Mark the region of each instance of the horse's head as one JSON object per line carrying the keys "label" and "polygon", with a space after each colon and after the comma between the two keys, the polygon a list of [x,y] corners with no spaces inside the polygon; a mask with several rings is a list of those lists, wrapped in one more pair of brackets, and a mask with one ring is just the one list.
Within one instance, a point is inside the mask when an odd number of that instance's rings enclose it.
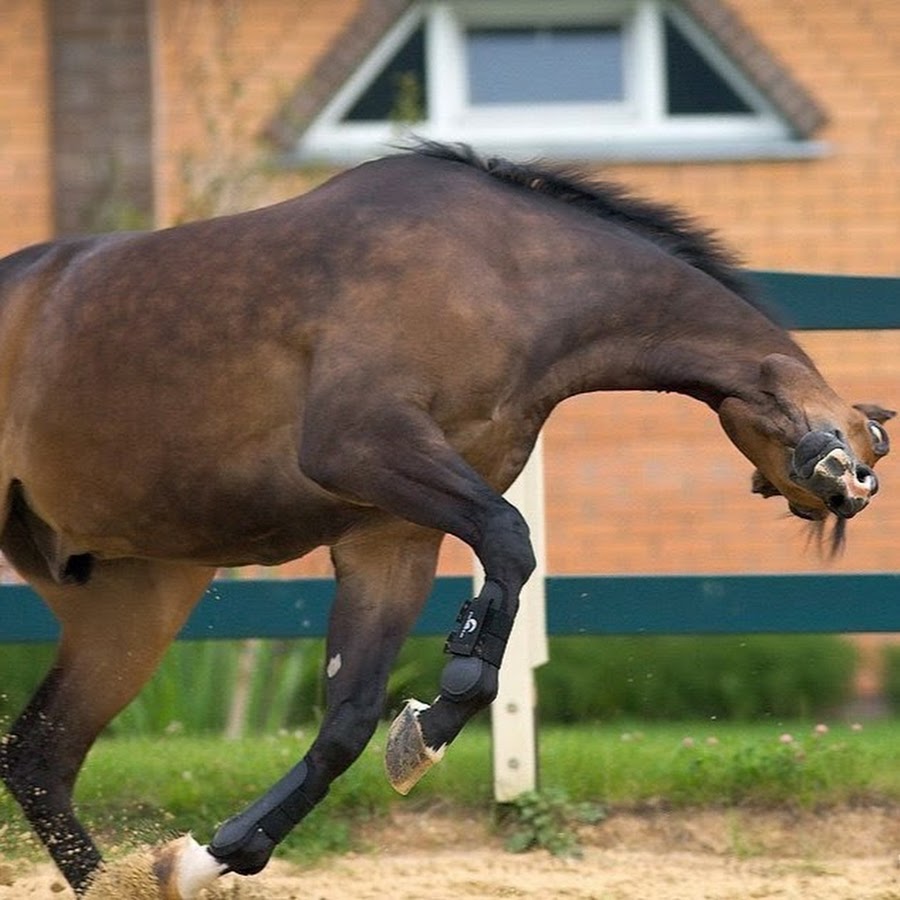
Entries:
{"label": "horse's head", "polygon": [[875,405],[849,405],[832,391],[814,368],[799,359],[774,353],[761,362],[757,389],[751,394],[727,398],[719,408],[720,421],[731,440],[758,467],[753,478],[753,491],[766,497],[784,495],[793,514],[820,523],[832,512],[840,521],[849,519],[866,507],[879,488],[873,465],[889,451],[889,439],[882,424],[896,414]]}

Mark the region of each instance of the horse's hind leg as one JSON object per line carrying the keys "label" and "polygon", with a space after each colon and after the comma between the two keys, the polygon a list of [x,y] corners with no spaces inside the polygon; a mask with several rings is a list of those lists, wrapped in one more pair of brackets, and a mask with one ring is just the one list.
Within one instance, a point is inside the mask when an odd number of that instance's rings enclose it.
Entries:
{"label": "horse's hind leg", "polygon": [[210,844],[209,851],[233,871],[250,875],[264,867],[276,845],[326,794],[330,785],[363,751],[374,731],[383,709],[385,688],[392,663],[431,589],[441,537],[438,533],[399,522],[350,535],[332,550],[337,580],[337,595],[332,611],[326,647],[326,711],[319,733],[302,761],[261,798],[221,827]]}
{"label": "horse's hind leg", "polygon": [[[34,586],[61,620],[62,634],[55,665],[0,745],[0,774],[67,881],[81,894],[100,864],[100,853],[72,810],[72,793],[75,781],[87,753],[100,731],[140,690],[214,574],[210,569],[134,560],[97,562],[87,584],[61,586],[41,577],[31,579]],[[6,546],[7,554],[17,563],[15,548]]]}

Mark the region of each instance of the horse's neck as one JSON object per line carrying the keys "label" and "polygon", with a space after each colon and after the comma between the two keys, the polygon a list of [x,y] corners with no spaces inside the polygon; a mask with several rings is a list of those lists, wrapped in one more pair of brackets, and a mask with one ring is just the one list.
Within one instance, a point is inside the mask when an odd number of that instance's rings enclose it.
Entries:
{"label": "horse's neck", "polygon": [[788,335],[756,309],[714,281],[697,273],[696,278],[687,278],[680,292],[664,285],[658,293],[602,290],[591,302],[580,301],[567,326],[569,345],[566,353],[546,370],[545,397],[553,403],[578,393],[615,390],[644,390],[674,392],[694,397],[716,408],[727,396],[745,396],[758,390],[760,362],[769,354],[780,353],[808,362],[808,358]]}

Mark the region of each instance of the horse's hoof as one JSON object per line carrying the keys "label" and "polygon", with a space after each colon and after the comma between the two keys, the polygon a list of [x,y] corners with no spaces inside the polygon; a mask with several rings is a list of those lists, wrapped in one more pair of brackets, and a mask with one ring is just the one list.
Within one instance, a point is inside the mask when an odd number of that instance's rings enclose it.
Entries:
{"label": "horse's hoof", "polygon": [[131,900],[194,900],[203,888],[210,886],[225,868],[190,836],[186,835],[157,849],[143,849],[101,868],[91,880],[83,900],[122,900],[125,896]]}
{"label": "horse's hoof", "polygon": [[390,727],[385,752],[385,769],[389,782],[396,791],[402,794],[407,794],[426,772],[443,757],[445,745],[435,749],[426,745],[418,719],[421,712],[430,707],[426,704],[410,699]]}
{"label": "horse's hoof", "polygon": [[209,886],[228,868],[213,857],[206,848],[198,844],[191,835],[186,835],[167,844],[155,852],[152,866],[154,874],[159,885],[160,897],[164,900],[193,900],[201,890]]}

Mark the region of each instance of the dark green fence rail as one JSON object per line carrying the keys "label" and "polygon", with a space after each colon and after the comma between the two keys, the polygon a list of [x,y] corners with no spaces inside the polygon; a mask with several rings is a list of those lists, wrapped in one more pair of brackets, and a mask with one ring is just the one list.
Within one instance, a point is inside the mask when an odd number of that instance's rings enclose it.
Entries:
{"label": "dark green fence rail", "polygon": [[[651,576],[552,576],[547,579],[547,613],[549,634],[700,634],[766,632],[900,632],[900,573],[819,575]],[[181,635],[185,639],[277,638],[323,636],[334,585],[330,579],[216,581],[196,609]],[[790,329],[900,329],[900,278],[822,275],[776,272],[753,272],[762,298]],[[54,618],[28,587],[7,584],[0,589],[0,642],[54,641],[58,632]],[[471,580],[465,577],[441,577],[414,631],[418,634],[448,633],[460,602],[473,591]]]}
{"label": "dark green fence rail", "polygon": [[[674,576],[551,576],[546,579],[548,634],[612,634],[835,633],[900,631],[900,574],[885,574]],[[332,579],[317,579],[216,581],[208,591],[180,635],[181,639],[291,638],[324,636],[333,589]],[[7,585],[0,592],[0,642],[54,641],[58,630],[54,618],[28,587]],[[450,630],[460,603],[472,593],[472,580],[464,576],[441,577],[413,632],[420,635],[444,635]]]}
{"label": "dark green fence rail", "polygon": [[761,298],[767,302],[785,326],[797,330],[873,330],[900,329],[900,278],[894,277],[827,275],[799,273],[758,271],[751,274],[760,288]]}

